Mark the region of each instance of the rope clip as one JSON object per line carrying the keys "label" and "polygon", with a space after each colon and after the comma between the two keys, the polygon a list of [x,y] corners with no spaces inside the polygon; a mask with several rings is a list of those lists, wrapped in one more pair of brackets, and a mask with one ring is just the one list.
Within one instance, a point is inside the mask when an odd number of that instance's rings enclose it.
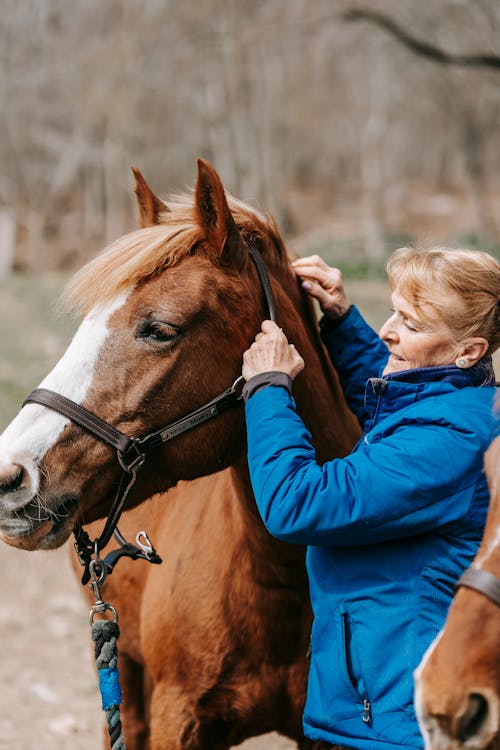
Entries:
{"label": "rope clip", "polygon": [[102,614],[107,611],[112,612],[115,624],[118,622],[118,615],[116,609],[110,604],[102,600],[100,589],[106,578],[106,569],[100,557],[96,539],[95,548],[95,559],[91,560],[89,564],[90,582],[88,587],[92,589],[96,603],[91,608],[89,614],[89,622],[92,626],[96,614]]}
{"label": "rope clip", "polygon": [[97,614],[102,614],[107,611],[110,611],[113,615],[113,619],[114,623],[118,623],[118,614],[116,609],[110,604],[101,600],[99,600],[94,604],[90,610],[89,615],[89,624],[92,625],[94,621],[94,616]]}
{"label": "rope clip", "polygon": [[156,552],[145,530],[142,530],[137,533],[135,540],[137,545],[142,551],[147,560],[150,561],[155,557],[157,557]]}

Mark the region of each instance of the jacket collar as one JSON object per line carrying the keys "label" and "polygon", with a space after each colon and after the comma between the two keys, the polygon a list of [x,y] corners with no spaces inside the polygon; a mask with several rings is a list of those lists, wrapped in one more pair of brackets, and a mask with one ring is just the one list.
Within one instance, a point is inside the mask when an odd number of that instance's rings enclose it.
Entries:
{"label": "jacket collar", "polygon": [[364,428],[369,430],[373,425],[371,418],[376,415],[377,420],[399,409],[410,405],[416,401],[429,396],[437,395],[466,387],[474,386],[495,385],[495,378],[491,358],[486,357],[475,365],[469,368],[458,368],[455,364],[420,368],[388,374],[382,377],[369,378],[366,384],[364,404],[369,421]]}
{"label": "jacket collar", "polygon": [[495,385],[495,376],[491,357],[485,357],[470,368],[460,368],[453,364],[420,368],[392,373],[382,376],[388,382],[393,381],[416,384],[434,382],[447,382],[458,388],[472,386]]}

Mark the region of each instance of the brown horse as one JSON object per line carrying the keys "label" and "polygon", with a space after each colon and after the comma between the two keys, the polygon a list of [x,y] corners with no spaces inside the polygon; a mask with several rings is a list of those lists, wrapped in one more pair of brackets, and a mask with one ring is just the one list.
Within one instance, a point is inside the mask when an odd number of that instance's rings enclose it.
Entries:
{"label": "brown horse", "polygon": [[[305,696],[310,613],[303,549],[274,541],[266,532],[255,509],[246,462],[242,405],[237,406],[158,447],[150,456],[128,500],[129,513],[121,526],[124,533],[145,525],[165,562],[159,567],[124,560],[106,583],[105,596],[119,607],[122,636],[120,642],[125,693],[124,728],[128,750],[149,747],[153,750],[226,748],[250,736],[276,730],[306,746],[301,732],[301,714]],[[78,403],[130,436],[144,435],[195,409],[234,382],[241,372],[241,359],[267,314],[256,269],[249,259],[248,245],[255,246],[266,264],[275,298],[279,324],[297,345],[306,362],[305,374],[296,379],[295,395],[299,411],[314,434],[319,460],[349,452],[358,431],[318,337],[312,308],[298,286],[276,227],[242,204],[227,200],[217,173],[201,160],[195,194],[166,205],[152,194],[138,174],[138,192],[143,228],[117,241],[76,276],[71,294],[86,316],[65,355],[41,385]],[[6,542],[25,549],[54,548],[65,542],[77,521],[87,524],[107,514],[120,473],[115,452],[66,417],[37,403],[27,404],[0,438],[0,532]],[[146,705],[142,701],[143,673],[147,674],[152,696]],[[145,502],[156,492],[167,493]]]}
{"label": "brown horse", "polygon": [[[485,455],[485,464],[491,499],[483,540],[471,570],[475,573],[468,579],[465,575],[451,606],[444,629],[429,649],[416,673],[416,707],[427,750],[498,750],[500,746],[500,608],[498,598],[500,594],[500,437],[496,437]],[[495,586],[494,579],[487,576],[487,593],[475,590],[477,571],[486,571],[497,578],[496,589],[491,592],[496,601],[487,594],[491,585]]]}

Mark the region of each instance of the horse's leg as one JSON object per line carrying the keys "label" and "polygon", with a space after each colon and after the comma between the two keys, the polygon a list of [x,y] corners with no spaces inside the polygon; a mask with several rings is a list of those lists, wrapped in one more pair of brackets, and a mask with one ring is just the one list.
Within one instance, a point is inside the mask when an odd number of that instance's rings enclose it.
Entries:
{"label": "horse's leg", "polygon": [[150,710],[150,750],[197,750],[199,745],[198,723],[190,705],[186,702],[186,696],[181,689],[174,685],[160,682],[153,687]]}

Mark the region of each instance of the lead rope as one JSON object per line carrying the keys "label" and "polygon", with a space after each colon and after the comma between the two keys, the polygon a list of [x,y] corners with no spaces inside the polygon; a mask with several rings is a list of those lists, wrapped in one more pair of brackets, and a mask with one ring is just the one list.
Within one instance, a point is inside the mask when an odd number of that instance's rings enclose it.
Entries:
{"label": "lead rope", "polygon": [[[106,570],[100,558],[96,543],[95,558],[90,564],[91,587],[95,597],[95,603],[90,610],[89,619],[91,627],[91,638],[95,645],[95,658],[102,704],[102,709],[105,715],[111,750],[126,750],[122,729],[120,710],[122,695],[119,681],[117,641],[120,634],[117,611],[112,605],[102,600],[100,588],[106,576]],[[113,620],[102,619],[94,621],[95,614],[103,614],[109,610],[113,615]]]}

